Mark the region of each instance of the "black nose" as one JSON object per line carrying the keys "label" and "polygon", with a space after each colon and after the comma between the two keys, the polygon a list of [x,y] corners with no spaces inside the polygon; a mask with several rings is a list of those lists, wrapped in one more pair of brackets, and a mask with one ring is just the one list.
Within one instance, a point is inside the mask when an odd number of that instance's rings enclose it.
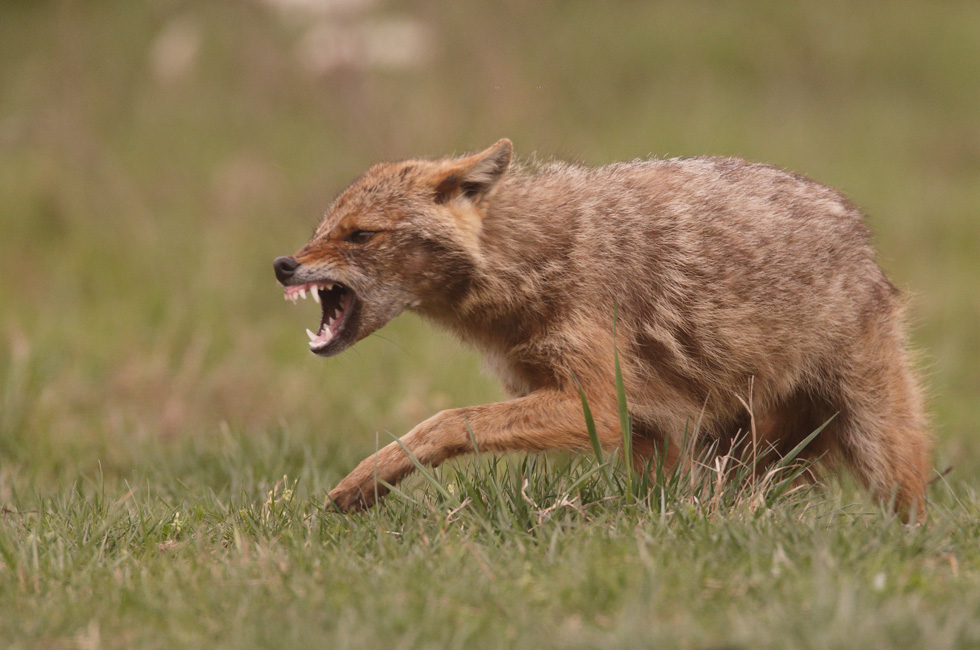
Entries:
{"label": "black nose", "polygon": [[300,265],[292,256],[279,256],[274,261],[274,268],[276,277],[280,283],[285,283],[292,278],[295,271]]}

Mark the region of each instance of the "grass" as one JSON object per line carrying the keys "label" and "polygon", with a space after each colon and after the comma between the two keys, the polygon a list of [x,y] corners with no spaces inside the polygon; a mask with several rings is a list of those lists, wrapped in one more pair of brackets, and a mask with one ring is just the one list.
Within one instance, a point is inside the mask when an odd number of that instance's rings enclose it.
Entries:
{"label": "grass", "polygon": [[[323,512],[315,471],[288,459],[306,454],[285,435],[272,451],[255,449],[216,461],[235,487],[209,488],[204,475],[193,475],[113,490],[96,478],[37,501],[37,512],[6,513],[0,533],[0,554],[6,567],[0,635],[48,646],[84,646],[96,639],[111,647],[280,647],[288,645],[458,647],[507,645],[517,647],[647,647],[651,644],[694,647],[969,647],[978,641],[976,573],[977,499],[956,503],[942,494],[928,526],[909,529],[884,515],[825,494],[784,492],[765,504],[755,499],[774,490],[721,487],[708,469],[691,486],[691,475],[676,473],[627,502],[620,468],[607,483],[600,465],[589,459],[484,460],[437,470],[430,485],[391,497],[375,510],[348,517]],[[249,477],[253,466],[267,463],[295,472],[275,480]]]}
{"label": "grass", "polygon": [[[970,4],[782,5],[761,2],[616,4],[416,3],[322,16],[285,17],[262,2],[141,3],[5,2],[0,33],[0,646],[15,648],[242,647],[393,647],[968,648],[980,645],[980,445],[978,441],[980,222],[980,128],[978,8]],[[335,360],[317,360],[304,350],[312,312],[282,304],[270,260],[297,248],[337,191],[375,160],[477,149],[505,136],[514,139],[519,155],[557,156],[597,163],[649,155],[731,154],[783,165],[841,188],[869,213],[885,269],[911,295],[913,334],[929,384],[937,438],[937,467],[954,467],[930,489],[930,523],[904,528],[847,482],[804,491],[783,480],[718,482],[714,465],[649,480],[626,471],[619,455],[471,458],[416,477],[371,512],[343,518],[320,510],[325,493],[361,458],[437,410],[501,398],[476,356],[414,318],[404,316]],[[323,20],[350,32],[404,19],[420,24],[432,47],[414,68],[307,70],[298,55],[313,26]],[[156,55],[166,35],[190,50],[189,64],[166,72]]]}

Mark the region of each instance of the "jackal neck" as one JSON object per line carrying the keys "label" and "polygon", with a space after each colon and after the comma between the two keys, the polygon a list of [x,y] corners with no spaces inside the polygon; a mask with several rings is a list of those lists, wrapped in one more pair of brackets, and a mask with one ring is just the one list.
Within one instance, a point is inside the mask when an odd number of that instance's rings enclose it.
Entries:
{"label": "jackal neck", "polygon": [[562,297],[572,295],[564,286],[570,279],[569,260],[577,225],[573,218],[559,224],[554,218],[555,196],[534,191],[532,179],[525,176],[513,176],[502,181],[488,202],[480,233],[478,256],[468,270],[467,290],[461,298],[426,314],[465,340],[484,349],[508,348],[528,343],[548,329],[550,323],[566,309]]}

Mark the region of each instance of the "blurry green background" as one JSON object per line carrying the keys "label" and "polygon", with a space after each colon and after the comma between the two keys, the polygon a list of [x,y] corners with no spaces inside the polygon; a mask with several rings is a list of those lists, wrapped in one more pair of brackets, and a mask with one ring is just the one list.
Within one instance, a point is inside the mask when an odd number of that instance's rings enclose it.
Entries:
{"label": "blurry green background", "polygon": [[958,481],[977,479],[980,363],[980,5],[972,3],[427,2],[381,3],[368,0],[153,1],[0,1],[0,504],[20,489],[52,494],[82,477],[179,476],[234,444],[292,436],[333,481],[376,444],[376,431],[400,433],[439,409],[498,398],[501,394],[472,353],[408,315],[338,358],[324,361],[309,355],[303,330],[317,322],[314,306],[285,304],[272,274],[271,259],[298,249],[336,193],[374,161],[464,152],[510,136],[519,154],[599,164],[634,157],[712,154],[737,155],[794,169],[841,189],[869,213],[885,270],[911,295],[913,334],[929,384],[941,464],[954,463]]}

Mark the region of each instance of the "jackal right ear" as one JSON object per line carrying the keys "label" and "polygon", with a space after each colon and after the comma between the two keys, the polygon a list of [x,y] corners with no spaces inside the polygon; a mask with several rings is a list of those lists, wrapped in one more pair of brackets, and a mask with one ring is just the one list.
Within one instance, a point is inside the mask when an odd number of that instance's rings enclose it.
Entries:
{"label": "jackal right ear", "polygon": [[444,172],[435,189],[435,199],[437,203],[444,204],[459,196],[475,202],[480,200],[493,189],[506,172],[512,159],[513,149],[512,142],[505,137],[484,151],[461,159],[452,163],[448,172]]}

